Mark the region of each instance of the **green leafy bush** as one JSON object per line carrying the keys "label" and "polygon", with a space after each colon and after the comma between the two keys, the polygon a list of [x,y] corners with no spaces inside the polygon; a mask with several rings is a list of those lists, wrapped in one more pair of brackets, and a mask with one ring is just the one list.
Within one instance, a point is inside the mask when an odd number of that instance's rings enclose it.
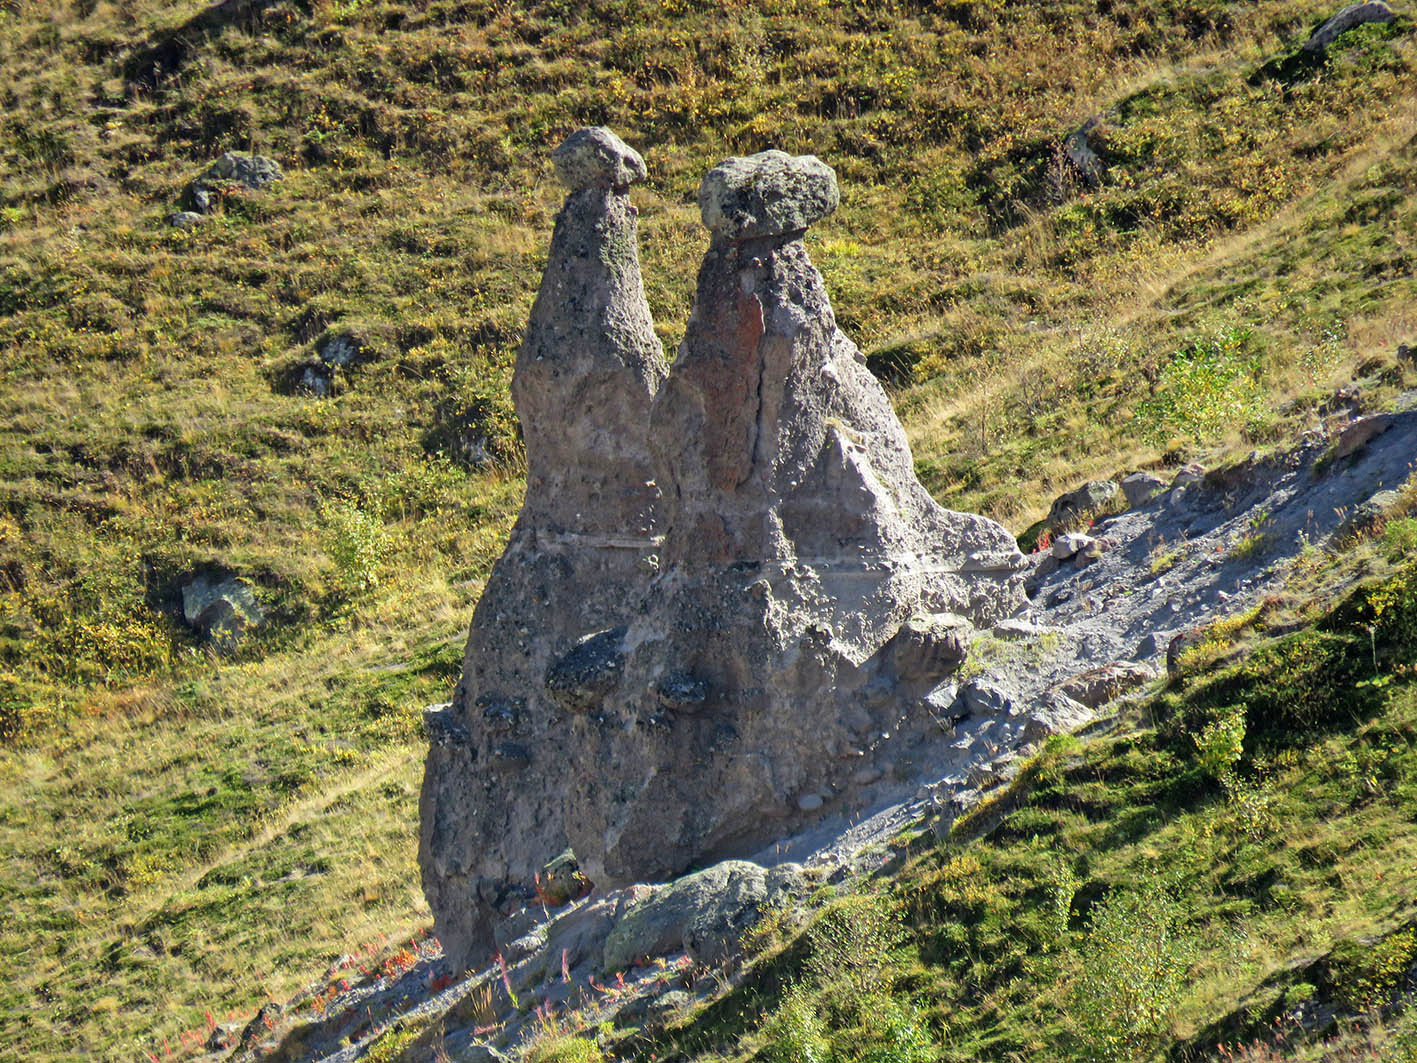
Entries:
{"label": "green leafy bush", "polygon": [[1176,436],[1185,436],[1197,443],[1217,435],[1235,425],[1245,425],[1261,412],[1264,393],[1261,382],[1261,364],[1248,329],[1230,328],[1177,350],[1160,372],[1152,395],[1138,404],[1135,415],[1141,434],[1150,442],[1160,446]]}
{"label": "green leafy bush", "polygon": [[1186,976],[1199,950],[1187,923],[1189,911],[1174,889],[1152,878],[1135,887],[1110,893],[1093,911],[1082,947],[1082,969],[1071,995],[1077,1058],[1092,1061],[1143,1059],[1162,1042],[1185,988]]}

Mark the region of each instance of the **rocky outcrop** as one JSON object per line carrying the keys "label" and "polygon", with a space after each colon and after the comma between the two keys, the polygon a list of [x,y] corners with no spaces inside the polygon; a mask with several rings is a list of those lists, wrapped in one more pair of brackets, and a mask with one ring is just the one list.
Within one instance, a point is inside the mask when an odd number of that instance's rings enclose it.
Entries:
{"label": "rocky outcrop", "polygon": [[[423,808],[423,872],[443,945],[464,963],[491,951],[493,917],[519,900],[536,867],[569,845],[597,888],[668,879],[692,866],[747,854],[868,799],[863,792],[876,778],[862,759],[892,757],[896,745],[950,737],[932,718],[930,695],[960,666],[975,623],[990,624],[1022,608],[1021,557],[1011,536],[991,520],[944,510],[918,484],[902,427],[855,345],[839,331],[822,281],[802,242],[805,229],[837,206],[836,175],[816,158],[771,152],[723,163],[704,178],[698,204],[710,238],[684,343],[665,382],[640,288],[627,186],[645,172],[639,158],[604,129],[577,133],[555,155],[559,174],[570,186],[512,386],[527,443],[529,489],[518,527],[479,604],[452,719],[469,737],[430,748]],[[495,760],[508,741],[527,758],[508,771]]]}
{"label": "rocky outcrop", "polygon": [[197,179],[187,186],[184,195],[185,212],[206,215],[215,209],[215,200],[225,188],[237,187],[249,191],[259,191],[284,178],[280,164],[274,160],[260,155],[228,152],[213,161]]}
{"label": "rocky outcrop", "polygon": [[223,652],[234,652],[246,632],[261,625],[265,618],[252,584],[241,577],[207,573],[196,575],[181,587],[182,615],[186,623],[216,649]]}

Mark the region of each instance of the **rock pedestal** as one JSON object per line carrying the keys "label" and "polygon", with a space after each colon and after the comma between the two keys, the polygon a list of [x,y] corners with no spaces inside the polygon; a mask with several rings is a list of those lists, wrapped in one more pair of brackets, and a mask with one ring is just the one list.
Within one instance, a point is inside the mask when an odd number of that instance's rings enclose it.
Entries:
{"label": "rock pedestal", "polygon": [[898,744],[949,738],[930,711],[931,695],[963,662],[973,623],[992,623],[1024,605],[1014,538],[992,520],[946,511],[917,482],[903,430],[855,345],[839,331],[821,279],[801,242],[806,228],[838,206],[836,175],[818,159],[773,152],[727,161],[704,178],[698,205],[711,235],[684,344],[664,384],[638,277],[625,185],[643,172],[642,162],[605,131],[582,131],[557,152],[558,171],[573,189],[562,212],[513,388],[528,444],[528,492],[523,514],[475,614],[463,679],[453,705],[434,721],[423,804],[422,867],[443,946],[463,962],[486,958],[493,916],[522,897],[535,869],[569,845],[597,887],[668,878],[695,866],[749,854],[868,797]]}
{"label": "rock pedestal", "polygon": [[533,875],[567,846],[560,824],[564,785],[587,770],[564,723],[565,709],[544,691],[546,670],[580,635],[616,624],[648,584],[647,560],[656,550],[655,487],[645,439],[651,400],[667,372],[661,346],[655,335],[637,264],[636,212],[629,200],[628,186],[646,175],[641,157],[606,129],[585,129],[571,136],[552,157],[569,192],[555,225],[549,259],[514,372],[512,392],[523,430],[528,466],[526,498],[506,551],[491,573],[473,618],[461,681],[450,706],[429,719],[430,747],[420,807],[420,866],[440,937],[449,955],[467,962],[484,960],[496,947],[489,927],[499,912],[534,898]]}

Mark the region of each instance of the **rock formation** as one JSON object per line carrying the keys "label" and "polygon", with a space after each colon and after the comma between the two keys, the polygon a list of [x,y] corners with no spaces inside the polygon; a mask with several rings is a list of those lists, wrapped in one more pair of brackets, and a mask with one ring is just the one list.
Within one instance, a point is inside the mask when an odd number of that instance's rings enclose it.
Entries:
{"label": "rock formation", "polygon": [[559,176],[570,190],[555,226],[549,260],[514,371],[513,392],[526,446],[529,477],[523,510],[474,614],[462,678],[451,707],[429,719],[430,747],[421,802],[420,859],[426,891],[448,954],[481,959],[494,948],[489,924],[498,911],[527,900],[535,872],[567,846],[560,828],[563,786],[590,769],[581,762],[561,707],[542,691],[547,666],[579,635],[617,623],[648,583],[646,561],[654,552],[654,490],[645,439],[651,400],[666,371],[661,345],[654,332],[639,273],[634,209],[627,188],[646,174],[641,157],[607,130],[593,128],[573,135],[552,156]]}
{"label": "rock formation", "polygon": [[561,214],[513,389],[527,441],[529,477],[526,507],[477,610],[457,700],[434,718],[424,794],[422,867],[440,938],[457,961],[481,960],[491,949],[494,918],[520,901],[536,867],[569,845],[597,887],[668,878],[695,865],[745,855],[846,808],[865,805],[893,747],[948,739],[949,723],[931,715],[941,685],[963,661],[974,623],[991,623],[1022,608],[1021,559],[1011,535],[989,519],[944,511],[917,482],[903,430],[857,348],[837,328],[822,280],[802,244],[805,229],[837,206],[836,175],[818,159],[770,152],[721,164],[703,180],[698,205],[711,235],[684,344],[665,382],[641,292],[625,185],[644,173],[639,158],[603,130],[578,133],[557,152],[558,171],[573,190]]}

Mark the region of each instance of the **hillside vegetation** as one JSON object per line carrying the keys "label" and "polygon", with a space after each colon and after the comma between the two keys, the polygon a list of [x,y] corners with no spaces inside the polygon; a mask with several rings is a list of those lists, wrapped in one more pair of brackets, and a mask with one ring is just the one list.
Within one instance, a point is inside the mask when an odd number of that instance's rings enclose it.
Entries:
{"label": "hillside vegetation", "polygon": [[[700,175],[722,157],[771,147],[818,154],[838,169],[843,208],[808,237],[842,324],[893,386],[925,483],[947,505],[989,513],[1020,532],[1080,479],[1269,445],[1330,409],[1334,387],[1360,379],[1363,403],[1378,404],[1404,382],[1395,347],[1417,340],[1417,53],[1410,19],[1346,33],[1321,61],[1283,63],[1333,9],[1327,0],[929,3],[436,2],[0,3],[0,372],[0,913],[0,1053],[27,1059],[164,1055],[208,1020],[286,996],[342,954],[426,924],[413,857],[423,704],[443,700],[457,677],[470,607],[520,501],[519,450],[505,385],[560,199],[546,155],[575,126],[605,122],[645,154],[651,176],[636,192],[647,294],[668,350],[682,333],[704,235],[692,200]],[[231,656],[214,655],[181,621],[180,586],[192,573],[219,569],[251,579],[270,619]],[[276,157],[287,177],[261,193],[227,189],[213,216],[188,231],[166,225],[188,182],[226,150]],[[346,334],[361,351],[320,399],[296,386],[319,346]],[[1093,115],[1102,176],[1094,187],[1063,156],[1063,140]],[[995,985],[952,999],[937,974],[920,975],[919,994],[1006,1009]],[[978,1040],[988,1059],[1022,1048]]]}

